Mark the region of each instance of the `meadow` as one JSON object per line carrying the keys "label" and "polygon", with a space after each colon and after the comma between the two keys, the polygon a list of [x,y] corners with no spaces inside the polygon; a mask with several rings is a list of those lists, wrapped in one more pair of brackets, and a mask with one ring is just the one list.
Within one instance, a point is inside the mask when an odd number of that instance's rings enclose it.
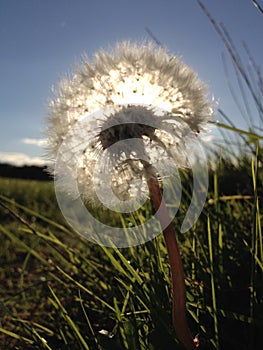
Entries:
{"label": "meadow", "polygon": [[[146,349],[181,349],[175,338],[171,320],[171,292],[169,271],[166,250],[162,235],[140,246],[122,249],[107,248],[92,243],[75,233],[65,222],[57,205],[52,182],[0,178],[0,223],[1,246],[0,252],[1,304],[0,339],[1,349],[79,349],[131,350]],[[260,347],[263,324],[263,288],[262,273],[263,269],[262,218],[262,165],[257,147],[256,156],[241,157],[233,162],[220,157],[209,173],[209,191],[203,212],[194,226],[186,233],[180,235],[179,228],[191,199],[190,172],[180,172],[185,192],[174,225],[177,232],[184,265],[189,323],[193,336],[198,335],[202,349],[255,349]],[[151,216],[151,205],[146,205],[141,215]],[[117,219],[105,213],[104,220],[115,224]]]}

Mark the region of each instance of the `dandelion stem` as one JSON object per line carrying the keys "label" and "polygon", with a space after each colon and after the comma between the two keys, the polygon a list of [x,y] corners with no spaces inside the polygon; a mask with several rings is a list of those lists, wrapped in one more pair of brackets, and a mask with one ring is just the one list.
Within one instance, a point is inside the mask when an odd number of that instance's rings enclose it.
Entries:
{"label": "dandelion stem", "polygon": [[191,333],[187,323],[186,312],[186,298],[184,277],[183,266],[176,237],[175,232],[170,220],[167,208],[163,199],[157,176],[153,174],[152,167],[149,165],[145,166],[147,181],[152,202],[156,211],[156,214],[160,222],[162,229],[167,249],[170,264],[172,284],[173,315],[173,324],[177,337],[187,350],[195,348]]}

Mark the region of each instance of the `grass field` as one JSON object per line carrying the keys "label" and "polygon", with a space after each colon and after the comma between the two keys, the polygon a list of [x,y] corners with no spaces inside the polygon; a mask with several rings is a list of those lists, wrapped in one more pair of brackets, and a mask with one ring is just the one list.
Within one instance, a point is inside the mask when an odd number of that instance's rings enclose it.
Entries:
{"label": "grass field", "polygon": [[[52,182],[42,182],[0,178],[0,227],[1,247],[0,252],[1,304],[0,339],[1,349],[106,349],[110,350],[125,349],[133,350],[144,349],[179,349],[172,326],[169,267],[162,235],[141,246],[123,249],[110,249],[93,244],[73,232],[66,224],[57,206]],[[203,349],[256,349],[260,347],[263,324],[263,273],[262,214],[262,165],[257,158],[247,157],[233,162],[220,160],[210,175],[210,188],[204,209],[196,224],[187,233],[178,235],[184,263],[189,324],[194,337],[198,333]],[[177,232],[189,203],[182,201],[179,212],[174,221]],[[189,174],[182,173],[183,183],[188,183]],[[151,214],[149,205],[145,210],[145,217]],[[106,220],[116,220],[107,216]]]}

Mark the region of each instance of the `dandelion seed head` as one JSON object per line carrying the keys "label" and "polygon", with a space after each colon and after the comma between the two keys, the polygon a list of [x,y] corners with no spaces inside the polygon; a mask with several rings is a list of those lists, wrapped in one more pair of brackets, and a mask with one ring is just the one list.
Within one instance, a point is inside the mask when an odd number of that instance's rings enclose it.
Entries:
{"label": "dandelion seed head", "polygon": [[[71,194],[82,196],[84,200],[95,205],[99,205],[98,190],[102,194],[111,189],[113,193],[121,202],[134,201],[145,199],[148,192],[143,163],[148,162],[162,168],[169,168],[169,163],[174,162],[179,166],[188,166],[188,153],[189,145],[197,133],[204,128],[212,112],[206,96],[206,87],[198,78],[196,74],[177,57],[169,55],[165,49],[149,44],[142,45],[125,42],[116,45],[110,52],[101,50],[95,56],[92,63],[86,58],[70,79],[65,79],[61,81],[54,99],[50,104],[47,135],[49,140],[48,151],[55,164],[51,168],[57,177],[62,178],[62,187]],[[70,184],[71,178],[78,184],[79,195]],[[56,167],[55,162],[58,153],[62,154],[60,164]],[[105,182],[105,173],[110,173]],[[128,143],[127,140],[136,140]]]}

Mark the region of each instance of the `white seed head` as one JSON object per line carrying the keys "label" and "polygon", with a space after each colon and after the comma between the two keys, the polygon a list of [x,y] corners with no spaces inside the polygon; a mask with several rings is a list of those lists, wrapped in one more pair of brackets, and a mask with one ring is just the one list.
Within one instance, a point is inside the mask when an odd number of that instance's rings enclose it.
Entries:
{"label": "white seed head", "polygon": [[[110,207],[117,197],[123,204],[131,199],[139,203],[148,193],[145,177],[144,164],[149,163],[160,169],[169,169],[170,164],[174,163],[181,168],[189,165],[190,149],[198,132],[204,129],[212,113],[211,107],[206,98],[206,87],[198,78],[196,74],[177,57],[169,55],[165,49],[149,44],[142,45],[125,42],[119,44],[110,52],[101,51],[96,54],[92,63],[86,59],[74,73],[72,79],[64,79],[60,84],[54,99],[50,104],[47,135],[48,135],[48,152],[54,163],[50,169],[60,181],[64,190],[76,197],[80,195],[87,202],[97,205],[101,203],[99,196],[110,199],[103,204]],[[106,195],[110,188],[115,198]],[[78,192],[71,184],[73,180],[77,184]],[[59,154],[60,162],[55,162]]]}

